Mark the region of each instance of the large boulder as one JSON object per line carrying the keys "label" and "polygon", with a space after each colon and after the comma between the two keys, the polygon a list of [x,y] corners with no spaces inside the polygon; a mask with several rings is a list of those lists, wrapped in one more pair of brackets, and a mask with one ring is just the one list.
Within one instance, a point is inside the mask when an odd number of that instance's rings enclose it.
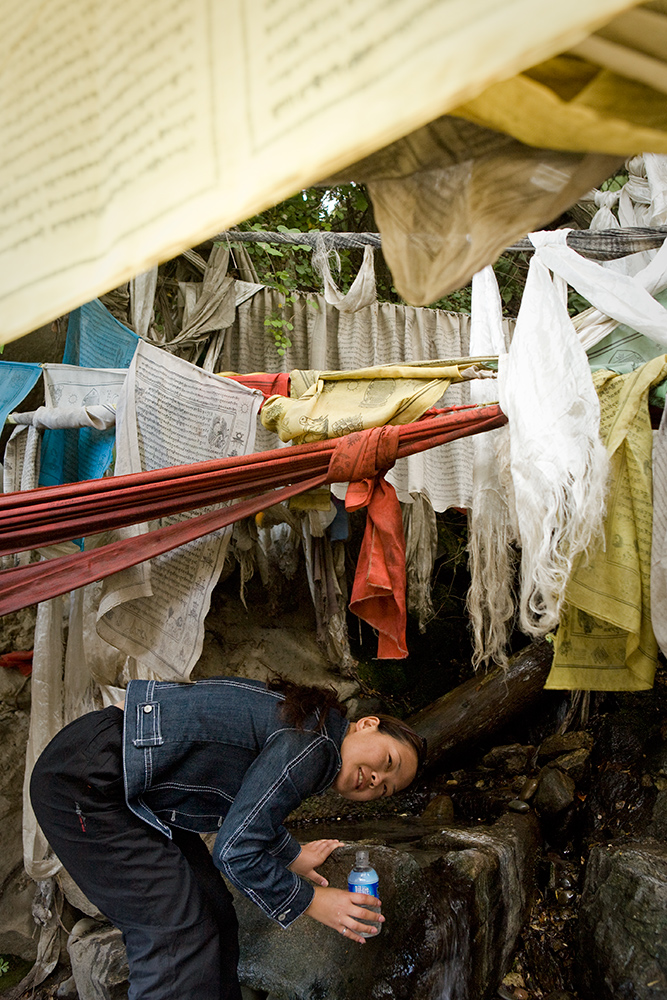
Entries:
{"label": "large boulder", "polygon": [[623,840],[597,846],[592,850],[588,861],[579,917],[579,961],[582,985],[586,995],[597,1000],[667,1000],[667,844],[654,842],[638,843]]}
{"label": "large boulder", "polygon": [[[248,900],[237,894],[235,900],[240,921],[241,981],[251,989],[268,993],[272,1000],[349,1000],[381,998],[435,1000],[447,995],[451,1000],[471,1000],[493,994],[507,967],[528,908],[538,836],[533,817],[511,815],[488,828],[433,830],[411,845],[409,852],[384,846],[371,846],[372,863],[378,872],[385,921],[381,934],[362,947],[308,918],[301,918],[287,930],[281,929]],[[337,849],[321,870],[332,885],[344,888],[355,857],[356,844]]]}

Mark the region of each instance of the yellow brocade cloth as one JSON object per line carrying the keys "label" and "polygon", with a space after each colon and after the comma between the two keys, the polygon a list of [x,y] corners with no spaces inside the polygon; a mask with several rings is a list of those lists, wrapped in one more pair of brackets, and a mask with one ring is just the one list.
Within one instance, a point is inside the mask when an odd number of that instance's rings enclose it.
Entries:
{"label": "yellow brocade cloth", "polygon": [[[490,86],[477,97],[453,110],[448,114],[463,117],[485,127],[508,134],[528,145],[549,149],[626,155],[643,152],[667,153],[667,99],[665,92],[567,54],[554,58],[512,78]],[[662,61],[662,73],[667,78],[667,65]]]}
{"label": "yellow brocade cloth", "polygon": [[605,691],[644,690],[652,688],[657,661],[658,646],[652,629],[650,613],[650,578],[652,531],[652,432],[648,408],[648,389],[667,378],[667,355],[660,355],[629,374],[620,375],[604,370],[593,375],[601,406],[600,433],[610,455],[612,474],[605,521],[604,544],[588,556],[584,554],[576,561],[566,589],[566,598],[556,638],[553,665],[544,687],[550,689],[576,689]]}
{"label": "yellow brocade cloth", "polygon": [[263,426],[278,433],[282,441],[297,443],[313,442],[387,424],[402,425],[416,420],[437,402],[452,382],[467,378],[492,359],[477,358],[378,366],[350,371],[292,372],[292,395],[299,397],[270,396],[260,413]]}

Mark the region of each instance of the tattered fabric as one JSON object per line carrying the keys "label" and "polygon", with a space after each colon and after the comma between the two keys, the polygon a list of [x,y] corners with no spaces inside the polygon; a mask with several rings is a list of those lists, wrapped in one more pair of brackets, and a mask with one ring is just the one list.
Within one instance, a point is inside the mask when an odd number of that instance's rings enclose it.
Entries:
{"label": "tattered fabric", "polygon": [[394,488],[384,478],[382,471],[392,467],[398,454],[399,430],[398,426],[385,426],[357,436],[342,438],[331,460],[328,474],[333,481],[350,481],[345,500],[346,509],[354,511],[367,506],[367,523],[358,559],[349,609],[378,630],[378,659],[407,657],[406,631],[406,594],[405,540],[400,507]]}
{"label": "tattered fabric", "polygon": [[[360,432],[343,438],[235,458],[171,468],[56,487],[8,494],[0,497],[0,552],[6,554],[133,523],[154,519],[163,515],[253,494],[261,495],[143,535],[140,539],[123,540],[92,550],[0,572],[0,615],[72,590],[155,556],[325,482],[371,478],[372,468],[358,457],[361,450],[368,454],[369,432]],[[498,406],[464,408],[389,430],[398,436],[396,459],[463,437],[501,426],[507,419]],[[383,463],[387,452],[375,447],[376,460]],[[349,464],[343,464],[343,455],[348,454]],[[384,470],[382,464],[372,477]]]}

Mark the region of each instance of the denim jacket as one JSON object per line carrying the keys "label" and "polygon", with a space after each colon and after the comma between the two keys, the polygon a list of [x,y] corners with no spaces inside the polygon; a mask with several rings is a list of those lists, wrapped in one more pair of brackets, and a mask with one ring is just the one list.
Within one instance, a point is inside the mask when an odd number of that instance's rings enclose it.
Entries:
{"label": "denim jacket", "polygon": [[349,724],[336,710],[330,710],[320,733],[306,727],[317,723],[314,715],[302,731],[288,727],[280,715],[283,693],[268,690],[263,682],[233,677],[205,679],[192,684],[136,680],[130,682],[126,691],[123,750],[126,803],[136,815],[170,838],[172,826],[202,833],[217,831],[213,854],[214,863],[232,883],[285,928],[313,901],[313,886],[286,868],[300,853],[300,845],[283,826],[284,818],[308,796],[325,790],[341,768],[340,746]]}

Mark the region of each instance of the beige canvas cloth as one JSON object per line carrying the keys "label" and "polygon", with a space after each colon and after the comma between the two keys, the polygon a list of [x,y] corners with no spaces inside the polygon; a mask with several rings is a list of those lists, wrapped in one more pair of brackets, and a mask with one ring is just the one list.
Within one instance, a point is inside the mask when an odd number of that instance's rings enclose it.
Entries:
{"label": "beige canvas cloth", "polygon": [[[295,0],[267,3],[262,0],[183,0],[168,7],[159,0],[98,0],[52,0],[46,9],[41,0],[2,0],[0,49],[2,161],[0,175],[0,341],[12,340],[139,274],[410,133],[481,93],[484,89],[574,45],[629,6],[629,0],[504,0],[439,0],[409,5],[378,0],[318,0],[316,18],[313,4]],[[499,190],[501,177],[491,168],[490,189]],[[431,238],[438,235],[437,225],[421,230]],[[476,206],[477,184],[469,189]]]}
{"label": "beige canvas cloth", "polygon": [[503,249],[530,231],[540,229],[611,174],[622,161],[620,156],[558,151],[534,147],[460,117],[444,116],[328,179],[332,182],[353,181],[365,183],[370,193],[375,216],[382,238],[382,252],[391,270],[395,286],[405,301],[424,306],[467,284],[478,270],[497,259]]}
{"label": "beige canvas cloth", "polygon": [[653,518],[650,585],[651,591],[651,616],[654,633],[663,655],[667,655],[667,414],[667,410],[663,410],[659,431],[653,435]]}

